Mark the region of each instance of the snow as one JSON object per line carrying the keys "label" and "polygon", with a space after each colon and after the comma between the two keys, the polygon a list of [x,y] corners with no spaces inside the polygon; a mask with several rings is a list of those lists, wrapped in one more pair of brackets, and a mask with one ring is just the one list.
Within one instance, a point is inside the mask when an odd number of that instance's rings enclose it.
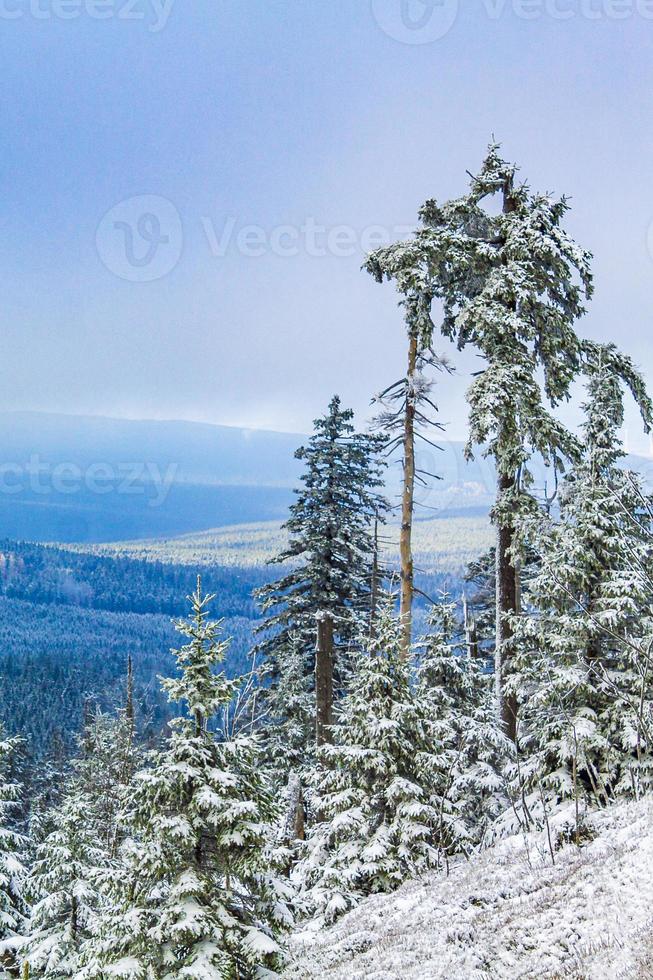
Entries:
{"label": "snow", "polygon": [[[577,980],[629,980],[652,976],[653,952],[653,798],[636,803],[620,804],[593,816],[589,822],[597,837],[580,847],[568,844],[556,852],[553,865],[545,832],[508,838],[466,861],[452,865],[449,876],[431,876],[405,885],[394,894],[370,897],[328,929],[309,928],[294,936],[284,977],[288,980],[437,980],[474,980],[571,977]],[[552,832],[561,826],[565,814],[556,817]],[[565,813],[571,825],[572,812]]]}

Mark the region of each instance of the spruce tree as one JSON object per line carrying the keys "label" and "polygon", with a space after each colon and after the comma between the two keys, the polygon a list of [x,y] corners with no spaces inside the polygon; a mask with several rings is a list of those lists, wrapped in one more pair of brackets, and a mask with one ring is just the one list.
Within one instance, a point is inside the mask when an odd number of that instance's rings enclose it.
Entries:
{"label": "spruce tree", "polygon": [[[286,528],[290,544],[273,560],[273,564],[289,563],[289,569],[281,578],[257,591],[266,618],[258,631],[263,634],[258,647],[263,656],[268,691],[284,683],[289,700],[285,706],[275,697],[276,709],[280,709],[293,728],[301,727],[306,695],[314,690],[315,654],[318,615],[329,616],[334,629],[336,687],[343,682],[347,671],[343,653],[356,637],[361,616],[369,615],[372,599],[375,522],[386,507],[380,493],[383,466],[378,456],[385,442],[382,436],[357,433],[353,428],[353,411],[341,408],[339,397],[332,398],[327,415],[315,421],[315,434],[295,455],[306,464]],[[286,687],[291,674],[297,686],[292,696]],[[283,665],[289,657],[293,661],[291,671]],[[297,658],[304,659],[300,672]],[[296,704],[299,714],[292,716]]]}
{"label": "spruce tree", "polygon": [[14,947],[15,937],[22,931],[26,909],[24,886],[26,871],[24,862],[27,843],[23,835],[19,833],[16,827],[16,818],[20,803],[21,787],[14,780],[11,774],[13,761],[21,743],[17,737],[7,737],[0,727],[0,941],[6,949]]}
{"label": "spruce tree", "polygon": [[312,805],[317,818],[296,873],[307,908],[330,921],[356,904],[363,896],[396,888],[403,880],[437,865],[439,853],[433,837],[440,817],[428,788],[433,762],[424,721],[411,687],[410,667],[402,655],[401,626],[393,612],[393,600],[385,600],[369,651],[359,655],[349,691],[341,702],[331,744],[325,744],[320,751],[320,763],[312,778]]}
{"label": "spruce tree", "polygon": [[99,708],[89,717],[80,744],[80,756],[72,762],[74,784],[84,797],[87,810],[87,823],[92,823],[98,838],[109,859],[114,857],[122,836],[121,815],[127,792],[141,760],[141,753],[136,740],[133,714],[130,707],[132,699],[128,698],[126,707],[113,714],[102,712]]}
{"label": "spruce tree", "polygon": [[114,716],[97,710],[87,712],[84,730],[79,739],[79,755],[72,760],[58,800],[45,812],[40,804],[36,817],[31,823],[35,853],[26,888],[33,907],[26,928],[27,940],[21,951],[23,960],[29,964],[33,976],[56,980],[79,975],[81,949],[93,933],[97,916],[103,905],[100,883],[115,865],[117,847],[122,837],[121,812],[139,755],[134,739],[133,718],[128,705]]}
{"label": "spruce tree", "polygon": [[[469,456],[477,445],[496,462],[497,494],[493,517],[497,530],[496,565],[496,685],[499,710],[505,732],[515,740],[517,703],[506,687],[512,645],[510,624],[519,604],[516,517],[530,508],[528,461],[537,452],[555,466],[578,450],[574,440],[549,409],[568,397],[571,385],[581,366],[581,343],[573,329],[574,321],[583,314],[583,297],[591,294],[590,254],[578,248],[561,226],[568,202],[536,193],[516,181],[516,168],[501,159],[497,145],[492,145],[478,175],[472,177],[469,194],[441,205],[430,199],[420,210],[421,225],[412,239],[380,250],[368,257],[367,268],[378,280],[393,279],[404,299],[409,329],[422,349],[431,348],[435,325],[432,318],[432,301],[439,300],[444,308],[439,330],[461,349],[471,344],[486,362],[468,390],[470,434],[467,451]],[[495,215],[485,204],[497,195],[502,209]]]}
{"label": "spruce tree", "polygon": [[431,757],[429,787],[438,812],[437,844],[444,857],[469,848],[479,840],[488,824],[497,816],[505,802],[500,771],[508,750],[507,740],[495,724],[488,673],[484,672],[482,661],[471,658],[460,623],[457,606],[444,593],[429,611],[427,635],[418,646],[416,695],[425,723],[426,735]]}
{"label": "spruce tree", "polygon": [[26,892],[31,904],[31,913],[26,928],[26,941],[20,948],[21,959],[28,964],[32,976],[49,980],[79,977],[81,945],[90,937],[100,904],[97,882],[106,865],[107,854],[96,834],[96,828],[85,797],[78,784],[73,781],[65,793],[62,801],[49,816],[48,824],[51,828],[36,850],[35,857],[26,882]]}
{"label": "spruce tree", "polygon": [[279,957],[278,933],[288,921],[282,888],[276,877],[266,840],[276,810],[261,771],[255,740],[246,736],[224,741],[216,729],[216,716],[232,702],[236,686],[220,669],[228,644],[220,639],[221,624],[208,618],[208,607],[214,596],[203,595],[199,579],[190,616],[176,625],[188,642],[175,652],[180,676],[161,681],[172,702],[183,706],[183,714],[170,723],[170,737],[164,746],[150,755],[148,767],[137,773],[125,818],[131,834],[121,848],[119,870],[106,883],[108,902],[94,940],[87,945],[85,976],[148,980],[180,978],[242,980],[259,976],[263,967],[273,968]]}
{"label": "spruce tree", "polygon": [[535,798],[530,807],[537,810],[537,797],[543,792],[553,802],[575,797],[603,804],[618,794],[639,793],[651,783],[651,731],[648,725],[653,697],[653,678],[648,648],[653,619],[653,597],[648,573],[653,561],[653,511],[638,476],[623,469],[619,430],[624,420],[623,386],[629,387],[648,427],[653,413],[641,376],[612,345],[584,344],[587,395],[583,433],[584,456],[561,483],[558,517],[530,521],[531,538],[541,554],[541,569],[531,585],[530,606],[515,620],[518,670],[511,682],[523,692],[523,748],[527,756],[521,775]]}

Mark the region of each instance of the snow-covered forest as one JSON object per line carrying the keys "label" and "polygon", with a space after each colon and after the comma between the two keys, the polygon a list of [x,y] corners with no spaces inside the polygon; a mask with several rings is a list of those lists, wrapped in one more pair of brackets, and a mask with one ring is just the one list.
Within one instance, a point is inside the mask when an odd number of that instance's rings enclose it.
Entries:
{"label": "snow-covered forest", "polygon": [[[651,801],[653,797],[653,497],[642,476],[626,467],[621,436],[627,401],[635,403],[645,432],[653,425],[653,406],[638,368],[621,346],[592,339],[593,256],[568,233],[568,200],[536,191],[493,143],[482,164],[461,175],[462,197],[423,203],[412,236],[368,254],[361,275],[371,275],[397,310],[396,329],[405,353],[394,377],[371,379],[374,421],[367,427],[335,395],[296,456],[302,472],[271,572],[250,597],[262,614],[242,677],[225,670],[230,639],[221,622],[226,606],[208,568],[197,576],[161,686],[172,722],[144,726],[132,661],[126,658],[120,703],[114,712],[88,704],[75,752],[55,744],[35,762],[25,735],[4,733],[0,741],[0,977],[41,980],[251,980],[275,977],[649,977],[653,953]],[[457,372],[457,354],[469,349],[478,359],[467,394],[468,457],[489,458],[496,473],[492,548],[473,559],[462,594],[422,594],[414,561],[419,488],[439,478],[421,467],[420,445],[436,446],[446,428],[438,381]],[[403,477],[399,499],[387,493],[387,467],[398,459]],[[399,560],[387,561],[386,536],[399,524]],[[577,402],[583,423],[569,428],[563,409]],[[146,598],[168,611],[170,581],[163,596]]]}

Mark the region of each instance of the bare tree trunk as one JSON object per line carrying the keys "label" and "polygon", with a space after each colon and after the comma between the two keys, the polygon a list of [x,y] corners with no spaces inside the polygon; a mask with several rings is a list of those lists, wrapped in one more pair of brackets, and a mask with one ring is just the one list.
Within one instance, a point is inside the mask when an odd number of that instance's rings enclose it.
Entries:
{"label": "bare tree trunk", "polygon": [[328,612],[322,612],[317,615],[317,637],[315,671],[316,705],[316,743],[318,747],[331,740],[330,727],[332,723],[334,654],[333,618]]}
{"label": "bare tree trunk", "polygon": [[288,786],[288,806],[284,831],[284,839],[288,842],[301,841],[305,840],[305,808],[302,784],[300,778],[297,774],[293,774],[289,777]]}
{"label": "bare tree trunk", "polygon": [[[517,573],[510,556],[510,550],[513,542],[514,530],[512,525],[499,517],[497,525],[496,566],[496,638],[495,661],[495,683],[499,717],[505,733],[511,740],[516,741],[517,705],[514,695],[508,695],[505,690],[505,681],[511,655],[510,644],[513,634],[509,618],[518,612],[518,596]],[[514,480],[511,476],[498,475],[498,492],[499,498],[514,486]]]}
{"label": "bare tree trunk", "polygon": [[[515,743],[517,735],[517,703],[514,695],[508,695],[505,690],[505,682],[512,653],[510,646],[513,633],[509,620],[518,610],[520,599],[520,588],[517,571],[512,562],[510,552],[514,536],[514,528],[511,521],[505,517],[505,508],[501,506],[497,524],[496,567],[496,627],[495,682],[499,717],[506,735]],[[516,204],[513,194],[513,180],[510,176],[503,189],[503,214],[515,212]],[[499,500],[516,485],[515,473],[506,475],[499,473],[497,488]],[[499,463],[501,454],[497,454]]]}
{"label": "bare tree trunk", "polygon": [[462,598],[465,636],[467,656],[470,660],[478,659],[479,654],[478,636],[476,624],[473,618],[470,614],[466,596],[464,592]]}
{"label": "bare tree trunk", "polygon": [[128,724],[130,735],[130,739],[134,734],[135,719],[134,700],[134,691],[133,664],[131,654],[129,654],[127,665],[127,685],[125,709],[125,714]]}
{"label": "bare tree trunk", "polygon": [[409,341],[407,388],[404,428],[404,465],[402,507],[402,518],[400,538],[401,582],[401,596],[400,607],[402,632],[400,649],[405,660],[410,659],[412,636],[412,605],[414,589],[414,576],[412,546],[412,533],[414,506],[415,466],[415,398],[413,387],[417,366],[417,337],[411,335]]}
{"label": "bare tree trunk", "polygon": [[378,530],[379,522],[377,516],[374,523],[373,554],[373,559],[371,575],[370,594],[370,622],[369,635],[371,640],[374,639],[376,631],[376,621],[378,601],[379,581],[379,541]]}

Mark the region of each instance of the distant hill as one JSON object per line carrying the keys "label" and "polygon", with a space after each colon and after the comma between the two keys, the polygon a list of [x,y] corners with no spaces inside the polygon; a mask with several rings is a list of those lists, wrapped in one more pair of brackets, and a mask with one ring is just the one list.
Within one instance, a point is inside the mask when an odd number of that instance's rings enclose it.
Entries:
{"label": "distant hill", "polygon": [[[218,569],[223,573],[231,569],[238,571],[263,567],[267,561],[287,547],[287,537],[279,522],[262,522],[218,528],[172,537],[100,544],[71,544],[61,553],[111,558],[167,566]],[[443,516],[416,522],[413,537],[415,568],[417,576],[450,576],[459,580],[470,561],[490,546],[494,538],[487,511],[477,514],[472,508],[457,515],[448,512]],[[399,564],[399,524],[392,520],[380,529],[380,538],[384,559],[388,567],[397,568]],[[277,568],[271,574],[278,574]]]}
{"label": "distant hill", "polygon": [[292,499],[292,491],[286,488],[245,486],[241,487],[180,484],[170,485],[161,504],[156,504],[159,487],[146,484],[135,485],[132,495],[121,495],[118,483],[112,485],[107,496],[100,496],[83,488],[70,497],[52,490],[38,498],[28,487],[15,496],[8,496],[0,492],[0,536],[33,542],[86,543],[136,539],[181,534],[213,527],[261,520],[283,520]]}
{"label": "distant hill", "polygon": [[249,521],[281,519],[286,515],[300,467],[293,455],[304,436],[184,422],[135,421],[32,413],[0,413],[0,536],[33,541],[96,542],[176,534]]}
{"label": "distant hill", "polygon": [[[304,435],[177,421],[137,421],[31,413],[0,413],[0,538],[67,543],[95,543],[171,537],[239,524],[284,520],[301,468],[293,453],[308,438]],[[494,495],[494,467],[480,455],[470,462],[465,460],[463,442],[440,440],[441,449],[421,445],[418,454],[418,467],[431,474],[425,487],[417,486],[417,518],[486,514]],[[388,494],[393,504],[399,500],[400,466],[395,462],[388,472]],[[630,456],[627,464],[652,475],[653,461]],[[542,465],[535,467],[536,487],[552,481]]]}
{"label": "distant hill", "polygon": [[291,487],[297,478],[300,466],[292,454],[306,437],[302,435],[181,421],[146,421],[27,412],[0,413],[0,463],[34,468],[38,461],[51,468],[64,464],[80,467],[84,471],[101,463],[125,473],[128,466],[141,468],[141,477],[145,480],[154,472],[174,472],[174,482],[211,485]]}
{"label": "distant hill", "polygon": [[[96,543],[176,536],[229,525],[284,519],[302,467],[293,455],[307,436],[179,421],[138,421],[25,412],[0,414],[0,535],[19,540],[70,543]],[[485,509],[491,499],[492,473],[485,461],[465,464],[462,443],[448,442],[439,450],[423,451],[418,461],[422,468],[443,477],[418,493],[419,514],[424,517],[444,511],[466,512],[470,507]],[[399,475],[395,467],[389,471],[389,495],[397,493]]]}

